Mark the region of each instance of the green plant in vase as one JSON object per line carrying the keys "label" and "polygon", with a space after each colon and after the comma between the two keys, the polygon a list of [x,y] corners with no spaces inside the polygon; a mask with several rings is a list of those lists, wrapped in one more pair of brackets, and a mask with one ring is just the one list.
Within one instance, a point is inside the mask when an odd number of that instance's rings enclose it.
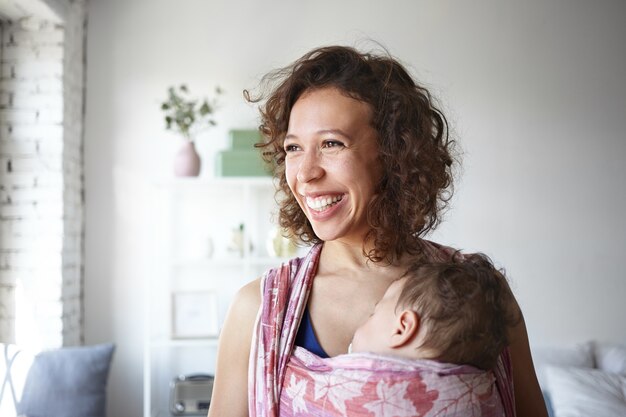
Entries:
{"label": "green plant in vase", "polygon": [[[201,161],[195,149],[194,139],[199,132],[217,125],[217,123],[213,116],[218,106],[217,98],[209,99],[205,97],[201,100],[191,97],[187,86],[183,84],[177,87],[169,87],[168,92],[168,97],[161,105],[161,109],[164,113],[164,117],[166,129],[178,132],[183,137],[184,142],[175,159],[174,171],[177,176],[199,176]],[[215,92],[216,97],[223,93],[220,87],[216,87]]]}

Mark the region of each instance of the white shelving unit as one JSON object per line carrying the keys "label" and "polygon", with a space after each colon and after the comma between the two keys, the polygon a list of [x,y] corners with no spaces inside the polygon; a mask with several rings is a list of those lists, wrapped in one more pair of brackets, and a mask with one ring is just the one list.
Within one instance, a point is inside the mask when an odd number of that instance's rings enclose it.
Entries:
{"label": "white shelving unit", "polygon": [[[214,373],[218,335],[198,338],[176,338],[172,336],[173,324],[172,295],[179,292],[210,292],[215,295],[218,328],[220,329],[231,301],[236,291],[246,283],[258,277],[267,269],[285,260],[271,255],[266,248],[271,231],[275,229],[275,186],[270,178],[232,178],[196,179],[178,179],[154,185],[152,211],[154,257],[153,272],[145,280],[144,393],[144,417],[156,417],[169,416],[169,383],[175,376],[193,373]],[[242,251],[232,250],[234,233],[243,224]]]}

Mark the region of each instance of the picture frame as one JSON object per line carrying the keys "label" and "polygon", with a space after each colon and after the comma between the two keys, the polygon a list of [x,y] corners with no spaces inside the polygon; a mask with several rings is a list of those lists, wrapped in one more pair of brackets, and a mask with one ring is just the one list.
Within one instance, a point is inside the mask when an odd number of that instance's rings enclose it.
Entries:
{"label": "picture frame", "polygon": [[180,291],[172,293],[172,320],[171,335],[173,339],[190,339],[213,338],[217,337],[219,333],[218,306],[218,301],[216,291]]}

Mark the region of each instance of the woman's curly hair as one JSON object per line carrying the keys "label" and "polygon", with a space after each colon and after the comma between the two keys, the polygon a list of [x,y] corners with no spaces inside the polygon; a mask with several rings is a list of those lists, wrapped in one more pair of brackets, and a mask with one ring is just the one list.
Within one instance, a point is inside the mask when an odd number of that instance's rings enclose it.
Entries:
{"label": "woman's curly hair", "polygon": [[435,106],[429,92],[416,83],[400,63],[388,55],[362,53],[351,47],[331,46],[312,50],[289,66],[272,72],[264,77],[262,86],[269,94],[251,98],[249,92],[243,92],[249,102],[265,102],[260,106],[261,120],[260,130],[265,140],[256,146],[263,148],[264,158],[272,164],[280,189],[286,195],[279,203],[279,223],[290,235],[304,242],[316,243],[321,242],[289,189],[285,174],[285,152],[283,144],[288,127],[291,110],[300,96],[307,91],[328,87],[336,88],[347,96],[368,103],[372,109],[372,125],[378,133],[378,157],[383,170],[374,198],[370,201],[367,212],[367,219],[371,228],[365,240],[373,241],[373,249],[364,254],[374,262],[391,261],[405,254],[422,255],[420,237],[436,227],[440,221],[441,214],[452,194],[453,141],[449,139],[447,119]]}

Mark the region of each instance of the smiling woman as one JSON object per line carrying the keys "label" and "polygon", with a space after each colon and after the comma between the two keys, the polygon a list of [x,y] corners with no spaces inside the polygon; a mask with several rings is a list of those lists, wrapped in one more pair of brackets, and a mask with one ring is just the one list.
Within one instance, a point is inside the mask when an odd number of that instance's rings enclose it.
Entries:
{"label": "smiling woman", "polygon": [[[279,222],[295,239],[314,244],[307,256],[289,261],[241,289],[232,305],[222,330],[210,416],[381,415],[376,405],[383,399],[370,396],[377,391],[355,381],[354,389],[336,396],[326,389],[321,392],[308,383],[307,363],[330,366],[347,351],[356,329],[369,318],[373,306],[391,285],[414,263],[450,261],[455,251],[420,238],[439,223],[441,213],[451,195],[453,153],[445,118],[433,104],[429,92],[417,84],[396,60],[386,55],[368,54],[340,46],[314,49],[293,64],[268,76],[275,82],[261,108],[263,147],[286,198],[280,202]],[[497,381],[497,398],[508,416],[526,417],[546,415],[532,364],[524,321],[509,329],[511,345],[500,353],[490,378]],[[416,392],[411,387],[396,398],[402,405],[413,404],[392,415],[416,415]],[[510,309],[520,310],[513,299]]]}
{"label": "smiling woman", "polygon": [[[351,113],[335,104],[334,121],[348,125],[357,107],[361,108],[358,118],[361,127],[369,126],[375,136],[377,158],[381,168],[375,195],[368,204],[368,220],[371,225],[367,239],[376,243],[368,249],[368,258],[374,261],[390,261],[407,253],[417,256],[422,252],[421,243],[415,236],[423,236],[438,225],[441,213],[451,196],[452,175],[451,168],[454,160],[453,141],[449,140],[446,119],[434,104],[428,91],[415,82],[398,61],[385,55],[361,54],[353,49],[341,47],[328,47],[311,51],[292,65],[268,74],[265,81],[270,85],[277,83],[261,109],[263,123],[261,129],[266,139],[263,145],[265,154],[273,164],[282,189],[287,196],[280,208],[279,222],[296,237],[304,242],[320,243],[305,213],[291,193],[284,175],[286,152],[284,142],[294,122],[293,108],[316,90],[334,90],[346,104],[351,98],[355,107]],[[353,144],[359,144],[363,138],[352,135]],[[316,110],[319,116],[324,111],[329,114],[331,110]],[[308,123],[314,122],[310,113]],[[325,107],[330,103],[316,103]],[[395,233],[398,229],[409,233]]]}

